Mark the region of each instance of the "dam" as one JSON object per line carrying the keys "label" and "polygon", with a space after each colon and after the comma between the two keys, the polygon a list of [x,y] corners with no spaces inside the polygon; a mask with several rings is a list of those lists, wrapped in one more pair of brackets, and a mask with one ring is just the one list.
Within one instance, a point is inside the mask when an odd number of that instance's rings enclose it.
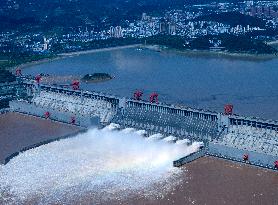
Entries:
{"label": "dam", "polygon": [[17,82],[1,84],[1,99],[7,99],[9,102],[9,108],[2,111],[23,113],[65,123],[72,124],[85,128],[92,126],[102,127],[114,123],[119,125],[120,129],[129,128],[133,128],[137,130],[145,130],[147,136],[156,134],[160,134],[165,137],[170,135],[175,137],[179,140],[200,141],[204,143],[204,147],[198,152],[173,162],[173,166],[179,166],[202,156],[208,155],[270,169],[277,170],[278,166],[278,121],[236,115],[232,113],[233,108],[232,105],[225,106],[224,112],[220,113],[207,110],[196,109],[180,105],[167,104],[158,102],[158,94],[152,94],[149,101],[140,100],[140,95],[133,98],[124,98],[103,93],[87,91],[79,89],[79,84],[72,84],[72,86],[67,87],[47,85],[41,84],[38,79],[34,80],[23,77],[18,77]]}

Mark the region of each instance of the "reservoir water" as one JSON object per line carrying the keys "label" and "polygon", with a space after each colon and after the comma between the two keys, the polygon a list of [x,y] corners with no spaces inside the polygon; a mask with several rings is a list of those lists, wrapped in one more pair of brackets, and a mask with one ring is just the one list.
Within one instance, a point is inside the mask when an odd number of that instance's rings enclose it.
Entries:
{"label": "reservoir water", "polygon": [[26,74],[32,74],[45,73],[58,76],[66,76],[71,75],[79,77],[89,73],[102,72],[106,72],[116,77],[110,81],[93,84],[88,84],[82,83],[81,87],[85,89],[103,92],[121,96],[132,97],[133,93],[137,88],[144,92],[144,99],[147,100],[151,92],[158,92],[160,101],[216,111],[222,111],[225,104],[230,103],[234,105],[234,110],[236,114],[259,117],[278,120],[278,58],[266,60],[253,60],[230,58],[217,56],[191,55],[181,54],[174,52],[159,52],[147,49],[141,50],[132,48],[86,54],[65,58],[42,64],[31,66],[23,72]]}

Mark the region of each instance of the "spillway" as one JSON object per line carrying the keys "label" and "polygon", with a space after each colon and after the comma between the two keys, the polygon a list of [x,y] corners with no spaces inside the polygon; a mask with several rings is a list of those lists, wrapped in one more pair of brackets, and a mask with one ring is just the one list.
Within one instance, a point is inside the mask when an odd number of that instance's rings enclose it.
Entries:
{"label": "spillway", "polygon": [[[20,78],[17,83],[10,85],[1,85],[6,89],[8,94],[13,90],[17,91],[9,105],[9,111],[13,112],[17,112],[49,119],[50,120],[73,124],[80,127],[87,128],[93,125],[98,126],[105,126],[111,123],[119,124],[118,129],[132,128],[138,130],[145,130],[145,136],[155,135],[163,137],[172,136],[179,140],[203,141],[205,149],[199,156],[208,155],[222,158],[254,165],[275,170],[278,170],[278,121],[261,119],[253,117],[240,116],[232,113],[232,105],[225,106],[224,114],[206,110],[192,108],[181,105],[171,105],[155,101],[151,102],[141,100],[115,96],[108,94],[73,89],[35,83],[28,79]],[[181,165],[189,160],[184,159],[175,164]],[[248,161],[244,158],[248,154]]]}
{"label": "spillway", "polygon": [[0,204],[27,203],[28,201],[37,204],[52,204],[61,202],[66,203],[72,203],[72,200],[87,195],[93,196],[91,203],[96,204],[102,202],[125,199],[139,192],[146,197],[154,198],[161,197],[180,182],[179,178],[181,170],[172,166],[172,161],[195,152],[199,150],[201,144],[195,143],[190,144],[192,145],[171,143],[161,140],[149,141],[142,133],[132,129],[117,130],[117,126],[111,125],[101,129],[91,129],[87,132],[74,137],[50,143],[27,151],[14,158],[7,165],[0,165],[0,192],[3,196],[0,200]]}

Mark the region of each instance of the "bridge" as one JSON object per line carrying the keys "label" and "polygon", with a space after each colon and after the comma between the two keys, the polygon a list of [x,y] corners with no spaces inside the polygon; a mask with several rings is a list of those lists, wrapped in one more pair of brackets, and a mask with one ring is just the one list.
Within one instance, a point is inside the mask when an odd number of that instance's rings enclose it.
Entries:
{"label": "bridge", "polygon": [[[235,115],[231,111],[232,107],[226,107],[224,113],[219,113],[211,111],[157,102],[153,100],[150,102],[138,99],[124,98],[103,93],[93,92],[72,88],[65,88],[57,86],[45,85],[25,79],[21,79],[16,83],[8,85],[0,85],[7,90],[14,90],[14,95],[13,99],[10,103],[11,110],[28,114],[47,118],[67,123],[73,123],[79,126],[85,127],[89,127],[94,124],[104,126],[111,123],[119,124],[122,128],[131,127],[140,130],[145,130],[148,135],[159,133],[166,137],[172,135],[180,139],[188,139],[192,141],[203,141],[205,145],[205,150],[200,153],[213,156],[272,169],[276,169],[275,161],[278,164],[278,121]],[[187,159],[182,159],[174,164],[179,165],[187,162]]]}

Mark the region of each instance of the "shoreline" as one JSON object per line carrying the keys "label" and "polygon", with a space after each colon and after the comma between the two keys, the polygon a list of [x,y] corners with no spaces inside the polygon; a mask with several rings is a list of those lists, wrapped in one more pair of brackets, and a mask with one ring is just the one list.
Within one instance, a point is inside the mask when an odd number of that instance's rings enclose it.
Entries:
{"label": "shoreline", "polygon": [[92,84],[106,82],[114,79],[116,77],[113,77],[109,79],[108,78],[106,79],[101,79],[89,80],[85,80],[81,79],[79,80],[87,84]]}
{"label": "shoreline", "polygon": [[[137,44],[133,44],[131,45],[119,46],[103,48],[86,50],[82,51],[78,51],[66,53],[61,53],[52,58],[41,59],[41,60],[24,63],[10,68],[7,70],[14,71],[18,68],[22,69],[36,65],[42,64],[62,59],[76,56],[89,54],[94,53],[110,51],[121,49],[134,48],[139,47],[148,49],[159,52],[173,52],[191,57],[222,57],[230,59],[235,59],[255,61],[265,61],[277,58],[277,56],[273,54],[263,54],[255,55],[257,54],[239,53],[234,53],[222,51],[197,50],[180,50],[172,48],[165,47],[160,45],[151,45]],[[267,43],[270,45],[278,45],[278,41],[275,41]]]}
{"label": "shoreline", "polygon": [[119,46],[103,48],[97,49],[93,49],[81,51],[72,52],[68,53],[65,53],[57,54],[58,56],[67,57],[82,55],[87,54],[101,52],[111,51],[121,49],[132,48],[142,46],[142,44],[133,44],[131,45]]}
{"label": "shoreline", "polygon": [[200,50],[181,50],[165,47],[158,45],[147,45],[143,47],[145,48],[159,52],[173,52],[191,57],[199,57],[197,56],[204,57],[223,57],[229,59],[236,59],[254,61],[265,61],[273,59],[278,57],[278,56],[270,54],[260,54],[260,55],[244,53],[234,53],[222,51],[218,51]]}
{"label": "shoreline", "polygon": [[29,67],[35,65],[37,65],[53,61],[58,60],[63,58],[61,57],[52,57],[54,58],[49,58],[43,59],[36,61],[29,62],[18,65],[10,68],[9,70],[13,71],[18,68],[21,69],[25,69],[23,68]]}
{"label": "shoreline", "polygon": [[266,42],[266,44],[278,50],[278,40],[274,41]]}
{"label": "shoreline", "polygon": [[93,49],[83,51],[79,51],[67,53],[61,53],[52,58],[41,59],[41,60],[24,63],[17,66],[12,67],[7,70],[13,71],[18,68],[23,69],[27,67],[31,67],[32,66],[50,62],[66,58],[71,57],[88,54],[93,53],[103,52],[115,50],[122,49],[139,47],[143,45],[141,44],[134,44],[130,45],[122,46],[109,47],[105,48]]}
{"label": "shoreline", "polygon": [[273,41],[265,42],[267,45],[277,45],[278,44],[278,40]]}

